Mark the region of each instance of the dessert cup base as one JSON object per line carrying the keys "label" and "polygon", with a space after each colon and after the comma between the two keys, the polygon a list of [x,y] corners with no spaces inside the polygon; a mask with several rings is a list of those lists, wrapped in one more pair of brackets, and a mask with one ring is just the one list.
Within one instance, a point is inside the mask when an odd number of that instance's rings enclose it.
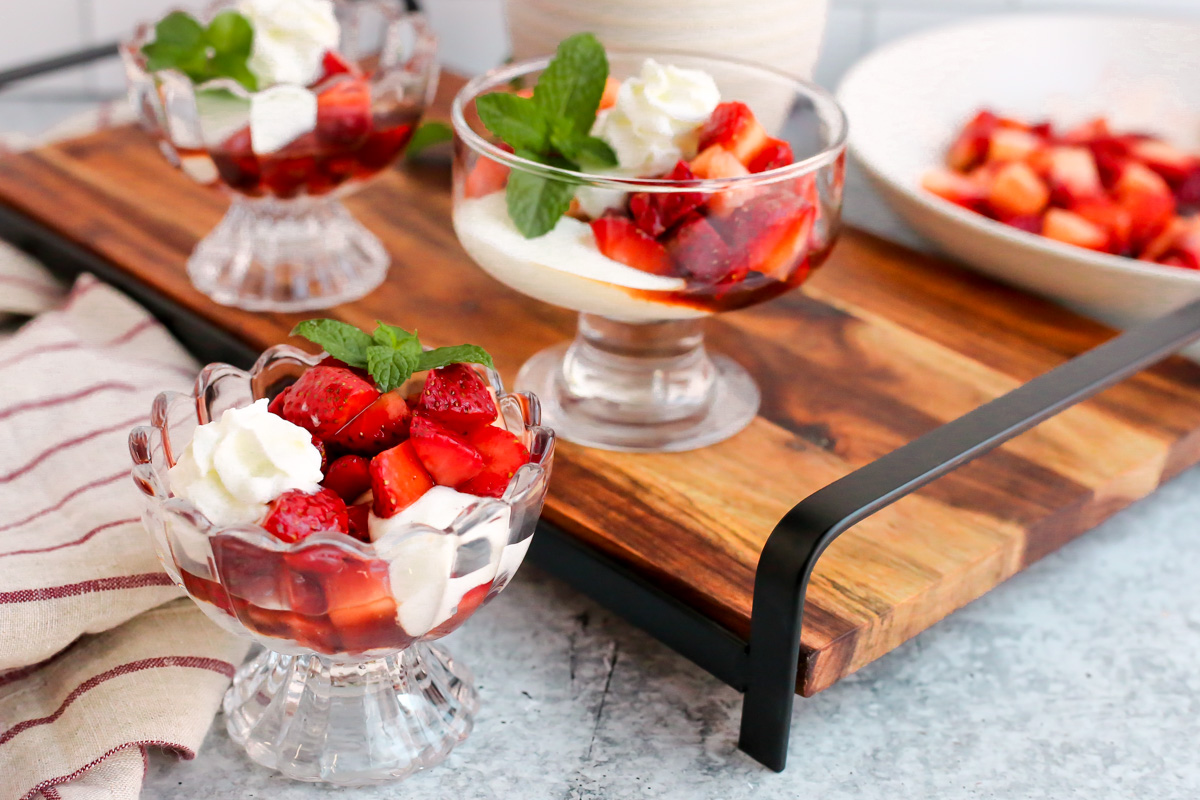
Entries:
{"label": "dessert cup base", "polygon": [[394,655],[358,662],[339,662],[323,656],[288,656],[265,649],[240,668],[222,702],[229,734],[254,761],[293,779],[347,786],[360,786],[395,781],[440,763],[471,731],[479,701],[470,672],[439,646],[419,642]]}
{"label": "dessert cup base", "polygon": [[188,274],[196,288],[219,304],[255,311],[299,311],[326,308],[360,298],[378,286],[385,278],[391,260],[379,239],[354,219],[339,201],[332,197],[281,200],[236,198],[225,216],[209,235],[198,244],[188,261]]}
{"label": "dessert cup base", "polygon": [[708,355],[703,345],[703,320],[650,323],[627,323],[584,314],[580,316],[579,333],[574,343],[561,344],[539,352],[522,366],[515,383],[517,391],[532,391],[541,401],[543,424],[553,429],[558,437],[586,446],[625,452],[680,452],[708,446],[732,437],[746,427],[756,416],[761,398],[757,385],[745,369],[728,357]]}

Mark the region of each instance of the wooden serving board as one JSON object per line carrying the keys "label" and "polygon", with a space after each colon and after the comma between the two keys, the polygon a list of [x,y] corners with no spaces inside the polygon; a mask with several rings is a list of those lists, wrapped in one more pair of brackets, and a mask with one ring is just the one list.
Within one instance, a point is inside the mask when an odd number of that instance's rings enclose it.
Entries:
{"label": "wooden serving board", "polygon": [[[744,433],[717,446],[686,454],[627,455],[561,444],[545,516],[744,638],[748,633],[754,573],[761,548],[774,525],[793,504],[826,484],[1111,337],[1111,331],[1072,313],[943,262],[849,230],[826,265],[801,292],[711,321],[709,344],[746,364],[764,389],[761,415]],[[814,694],[888,651],[1200,460],[1200,367],[1176,358],[1074,408],[864,522],[837,540],[820,561],[810,586],[802,641],[801,692]],[[296,316],[247,313],[214,305],[191,288],[184,271],[188,252],[219,219],[227,201],[172,170],[145,134],[124,127],[0,160],[0,202],[49,226],[258,349],[286,340]],[[463,253],[450,226],[449,170],[438,166],[395,169],[349,200],[351,211],[382,238],[395,260],[387,283],[367,298],[329,313],[363,327],[380,319],[415,328],[433,345],[471,341],[487,346],[507,379],[537,350],[573,335],[574,314],[527,299],[489,278]],[[443,116],[457,81],[447,78],[433,116]]]}

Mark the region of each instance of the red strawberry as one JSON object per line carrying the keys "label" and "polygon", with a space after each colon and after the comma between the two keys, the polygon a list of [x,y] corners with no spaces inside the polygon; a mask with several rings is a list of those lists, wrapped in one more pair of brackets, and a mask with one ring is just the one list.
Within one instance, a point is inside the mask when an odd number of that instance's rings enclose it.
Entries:
{"label": "red strawberry", "polygon": [[592,221],[591,226],[599,250],[608,257],[623,264],[645,272],[667,276],[675,274],[672,263],[665,247],[632,221],[621,217],[606,216]]}
{"label": "red strawberry", "polygon": [[282,405],[281,416],[309,431],[319,438],[328,439],[379,397],[379,393],[372,384],[350,371],[336,367],[316,366],[305,372],[291,388]]}
{"label": "red strawberry", "polygon": [[986,201],[987,191],[980,183],[969,177],[950,170],[938,168],[929,171],[923,176],[921,185],[925,190],[953,203],[974,211],[980,211]]}
{"label": "red strawberry", "polygon": [[[468,198],[479,198],[503,189],[507,182],[510,171],[509,167],[485,156],[479,156],[465,178],[463,187],[464,195]],[[499,145],[507,152],[513,152],[512,148],[507,145]]]}
{"label": "red strawberry", "polygon": [[[708,179],[723,179],[740,177],[749,175],[750,171],[730,152],[718,144],[701,152],[691,163],[691,168],[697,176]],[[758,190],[751,186],[735,186],[708,195],[707,206],[719,215],[727,214],[756,195]]]}
{"label": "red strawberry", "polygon": [[459,601],[452,617],[431,630],[427,636],[431,638],[447,635],[456,629],[479,608],[487,597],[493,582],[489,581],[472,588],[466,592]]}
{"label": "red strawberry", "polygon": [[478,474],[484,467],[483,457],[467,440],[433,421],[419,415],[414,417],[411,429],[411,441],[416,454],[436,483],[445,486],[457,486]]}
{"label": "red strawberry", "polygon": [[511,479],[489,469],[485,469],[476,476],[456,487],[458,491],[482,497],[490,497],[501,498],[506,490]]}
{"label": "red strawberry", "polygon": [[371,456],[400,443],[408,436],[411,412],[403,397],[396,390],[381,395],[333,436],[328,441],[350,452]]}
{"label": "red strawberry", "polygon": [[371,503],[364,503],[348,506],[349,534],[360,541],[367,542],[371,541],[369,530],[369,520],[371,509]]}
{"label": "red strawberry", "polygon": [[466,440],[481,454],[486,470],[502,475],[506,480],[511,478],[519,468],[530,461],[529,451],[515,435],[504,429],[494,426],[486,426],[471,433]]}
{"label": "red strawberry", "polygon": [[323,145],[347,149],[360,145],[370,133],[373,125],[370,85],[367,81],[347,76],[336,81],[319,93],[316,132],[318,141]]}
{"label": "red strawberry", "polygon": [[362,73],[357,66],[335,51],[331,50],[325,52],[322,62],[322,76],[317,82],[318,84],[340,74],[348,74],[354,77],[362,77]]}
{"label": "red strawberry", "polygon": [[988,201],[999,216],[1014,216],[1038,214],[1049,204],[1050,190],[1029,165],[1023,162],[1010,162],[1001,167],[994,175],[988,188]]}
{"label": "red strawberry", "polygon": [[1079,201],[1070,207],[1071,211],[1107,232],[1109,239],[1106,249],[1111,252],[1119,254],[1125,253],[1130,249],[1132,232],[1132,216],[1128,211],[1106,197],[1102,196]]}
{"label": "red strawberry", "polygon": [[320,466],[323,473],[328,462],[326,446],[323,441],[315,437],[312,437],[311,442],[320,454],[321,459]]}
{"label": "red strawberry", "polygon": [[1148,242],[1167,226],[1175,212],[1175,199],[1164,179],[1146,166],[1136,163],[1128,163],[1115,187],[1117,202],[1130,213],[1132,220],[1132,235],[1135,245]]}
{"label": "red strawberry", "polygon": [[[700,206],[706,197],[700,192],[680,192],[660,193],[638,192],[630,195],[629,202],[630,211],[637,226],[651,236],[655,237],[659,236],[690,212]],[[686,161],[681,160],[663,177],[667,180],[678,181],[696,180]]]}
{"label": "red strawberry", "polygon": [[335,460],[328,468],[322,485],[338,494],[347,504],[352,503],[371,488],[369,461],[361,456],[353,455],[345,455]]}
{"label": "red strawberry", "polygon": [[1131,155],[1159,174],[1171,185],[1176,187],[1183,183],[1196,165],[1196,158],[1164,142],[1154,139],[1144,139],[1133,143],[1130,148]]}
{"label": "red strawberry", "polygon": [[733,268],[731,254],[723,239],[703,216],[694,212],[679,224],[667,243],[667,248],[679,272],[706,283],[716,283],[729,276]]}
{"label": "red strawberry", "polygon": [[268,411],[278,416],[283,416],[282,412],[282,408],[287,396],[291,389],[291,386],[287,386],[277,394],[270,402],[268,406]]}
{"label": "red strawberry", "polygon": [[420,397],[419,406],[425,416],[440,423],[454,432],[463,433],[493,422],[498,414],[494,400],[484,381],[472,367],[463,363],[456,363],[430,371]]}
{"label": "red strawberry", "polygon": [[769,138],[766,144],[759,152],[747,165],[750,172],[758,173],[792,164],[794,160],[793,150],[788,142],[774,138]]}
{"label": "red strawberry", "polygon": [[376,516],[387,518],[393,516],[409,506],[435,485],[433,480],[422,464],[415,451],[411,441],[406,441],[375,456],[370,462],[371,484],[373,496],[373,509]]}
{"label": "red strawberry", "polygon": [[344,362],[331,356],[327,355],[317,364],[320,366],[328,366],[337,367],[352,372],[357,375],[370,382],[374,382],[369,373],[365,368],[357,367],[352,367]]}
{"label": "red strawberry", "polygon": [[744,164],[749,164],[767,142],[767,134],[746,104],[735,101],[719,104],[699,131],[698,149],[703,150],[714,144],[721,145],[731,152]]}
{"label": "red strawberry", "polygon": [[1200,164],[1192,169],[1188,175],[1176,189],[1175,194],[1180,213],[1193,214],[1200,210]]}
{"label": "red strawberry", "polygon": [[1091,250],[1105,250],[1110,238],[1105,230],[1077,214],[1063,209],[1051,208],[1045,214],[1042,235],[1048,238]]}
{"label": "red strawberry", "polygon": [[797,198],[784,196],[767,196],[737,208],[721,225],[721,230],[735,255],[735,272],[744,275],[751,270],[782,280],[787,280],[793,269],[807,254],[815,215],[813,208]]}
{"label": "red strawberry", "polygon": [[235,190],[261,195],[260,182],[262,175],[260,163],[252,148],[249,127],[244,127],[233,134],[210,153],[212,160],[223,182]]}
{"label": "red strawberry", "polygon": [[315,493],[309,494],[296,490],[287,491],[271,503],[267,514],[262,523],[262,527],[284,542],[296,542],[312,534],[324,531],[337,531],[349,533],[349,525],[346,506],[340,497],[329,489],[320,489]]}
{"label": "red strawberry", "polygon": [[960,172],[966,172],[982,164],[989,150],[991,135],[998,125],[998,118],[991,111],[981,111],[967,124],[950,148],[947,157],[947,167]]}

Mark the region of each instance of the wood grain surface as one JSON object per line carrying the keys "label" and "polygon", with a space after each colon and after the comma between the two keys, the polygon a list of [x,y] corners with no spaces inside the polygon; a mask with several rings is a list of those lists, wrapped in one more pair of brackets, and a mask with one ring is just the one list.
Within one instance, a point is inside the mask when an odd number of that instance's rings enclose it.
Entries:
{"label": "wood grain surface", "polygon": [[[748,634],[753,576],[761,547],[778,519],[805,495],[1111,337],[1111,331],[1047,303],[933,259],[850,230],[820,273],[800,292],[710,322],[710,345],[739,359],[759,381],[765,395],[761,415],[744,433],[717,446],[686,454],[626,455],[561,444],[545,514],[549,520],[626,564],[740,635]],[[813,694],[887,652],[1200,460],[1200,367],[1176,358],[1067,412],[857,526],[826,551],[812,580],[803,637],[800,691]],[[41,221],[258,348],[285,341],[296,316],[242,312],[214,305],[191,288],[183,270],[188,253],[224,212],[226,199],[172,171],[146,135],[134,129],[116,129],[0,160],[0,201]],[[368,297],[329,314],[365,327],[378,318],[418,329],[430,345],[473,341],[489,347],[506,379],[535,351],[572,335],[575,314],[527,299],[489,278],[466,257],[450,226],[449,170],[438,165],[394,169],[349,200],[351,211],[382,238],[394,260],[388,283]],[[447,78],[433,116],[443,116],[456,80]]]}

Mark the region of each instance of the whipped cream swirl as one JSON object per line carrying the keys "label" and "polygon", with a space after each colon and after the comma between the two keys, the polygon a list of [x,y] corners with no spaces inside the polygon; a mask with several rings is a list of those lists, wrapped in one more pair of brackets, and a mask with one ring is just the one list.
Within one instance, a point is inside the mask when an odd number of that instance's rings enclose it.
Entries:
{"label": "whipped cream swirl", "polygon": [[218,420],[197,427],[192,439],[177,462],[168,472],[171,491],[177,496],[190,500],[212,523],[221,526],[258,522],[266,513],[268,503],[289,489],[315,493],[322,478],[321,457],[308,431],[269,412],[267,399],[261,399],[248,406],[226,410]]}
{"label": "whipped cream swirl", "polygon": [[241,0],[237,9],[252,23],[254,30],[253,48],[248,65],[258,79],[260,89],[278,84],[309,85],[319,76],[326,51],[336,49],[340,39],[340,29],[331,0]]}
{"label": "whipped cream swirl", "polygon": [[622,83],[614,106],[599,113],[591,133],[608,142],[617,155],[620,172],[627,175],[652,176],[669,171],[679,159],[694,156],[696,144],[695,137],[698,127],[706,121],[720,101],[720,92],[713,78],[705,72],[661,64],[648,58],[643,64],[640,76],[627,79]]}

